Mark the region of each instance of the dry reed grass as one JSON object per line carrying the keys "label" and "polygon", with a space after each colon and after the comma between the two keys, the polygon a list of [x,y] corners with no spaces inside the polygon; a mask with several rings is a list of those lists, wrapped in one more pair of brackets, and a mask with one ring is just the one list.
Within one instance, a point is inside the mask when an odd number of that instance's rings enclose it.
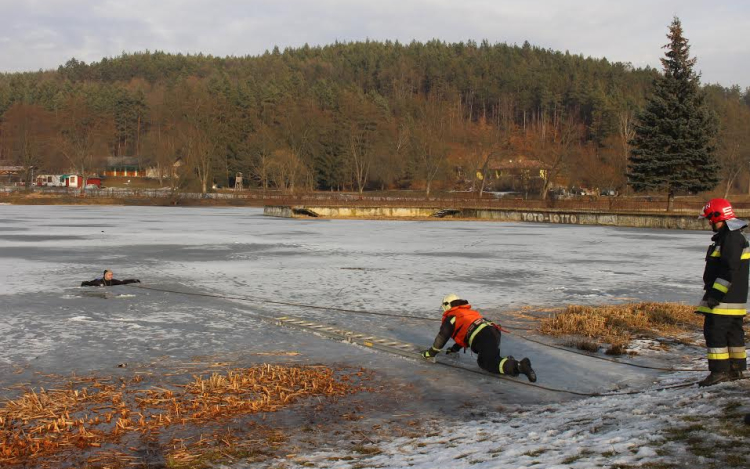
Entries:
{"label": "dry reed grass", "polygon": [[587,350],[592,350],[592,340],[609,344],[608,353],[616,355],[624,353],[631,340],[640,337],[655,337],[659,336],[676,337],[697,331],[702,323],[702,316],[694,313],[695,307],[676,303],[663,303],[644,302],[616,305],[590,306],[571,305],[550,318],[541,320],[540,331],[544,334],[555,336],[573,335],[590,339],[573,341],[585,344]]}
{"label": "dry reed grass", "polygon": [[201,433],[212,424],[225,422],[238,417],[281,410],[304,398],[312,396],[327,397],[353,394],[366,388],[357,380],[365,374],[363,370],[347,375],[326,367],[261,365],[202,376],[195,374],[187,384],[164,383],[146,388],[141,375],[114,385],[109,379],[93,378],[79,379],[66,383],[59,389],[29,389],[16,399],[0,404],[0,466],[60,467],[61,463],[77,458],[88,467],[134,467],[143,465],[143,458],[136,455],[128,445],[135,438],[157,444],[162,432],[172,427],[191,428],[201,435],[196,442],[177,438],[160,447],[159,452],[165,454],[172,467],[193,467],[208,454],[252,453],[256,449],[269,449],[281,436],[272,430],[254,432],[250,439],[234,434],[224,426],[223,432]]}

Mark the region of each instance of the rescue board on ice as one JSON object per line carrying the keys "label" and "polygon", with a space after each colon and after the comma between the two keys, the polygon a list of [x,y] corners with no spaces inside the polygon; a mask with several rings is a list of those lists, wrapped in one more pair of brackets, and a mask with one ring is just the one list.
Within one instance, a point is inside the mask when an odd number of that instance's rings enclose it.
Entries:
{"label": "rescue board on ice", "polygon": [[[337,340],[343,340],[348,342],[410,358],[421,358],[419,354],[419,349],[413,344],[378,337],[314,322],[287,316],[275,318],[278,324],[312,332]],[[436,363],[433,357],[432,363]]]}

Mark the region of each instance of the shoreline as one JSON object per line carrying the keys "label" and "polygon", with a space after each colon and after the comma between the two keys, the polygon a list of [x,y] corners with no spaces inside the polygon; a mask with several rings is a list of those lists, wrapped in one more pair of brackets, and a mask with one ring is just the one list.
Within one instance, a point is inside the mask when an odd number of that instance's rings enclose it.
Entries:
{"label": "shoreline", "polygon": [[[534,207],[532,203],[527,207],[504,208],[482,207],[472,207],[470,202],[464,201],[462,206],[451,207],[449,200],[426,201],[422,204],[416,201],[410,207],[401,201],[396,204],[385,202],[381,204],[361,205],[361,201],[354,201],[347,205],[345,201],[333,205],[322,203],[279,204],[278,197],[244,197],[221,193],[210,197],[203,197],[198,194],[156,197],[116,197],[49,195],[42,196],[30,195],[10,195],[0,198],[0,204],[4,205],[135,206],[186,207],[248,207],[263,208],[266,216],[289,218],[301,218],[421,221],[483,221],[583,225],[704,231],[708,229],[704,222],[688,211],[665,212],[586,209],[563,209]],[[738,209],[740,218],[749,216]]]}
{"label": "shoreline", "polygon": [[447,208],[442,209],[410,207],[372,207],[316,206],[309,205],[303,206],[265,205],[264,215],[273,217],[307,219],[315,218],[328,219],[414,220],[486,221],[604,226],[690,230],[703,231],[708,230],[705,221],[684,213],[670,213],[583,211],[532,208],[524,209],[463,208],[459,209]]}

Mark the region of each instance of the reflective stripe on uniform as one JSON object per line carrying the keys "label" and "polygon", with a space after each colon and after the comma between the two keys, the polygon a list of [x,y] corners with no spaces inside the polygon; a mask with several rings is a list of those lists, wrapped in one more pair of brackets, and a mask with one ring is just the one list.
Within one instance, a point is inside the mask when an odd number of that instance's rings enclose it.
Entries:
{"label": "reflective stripe on uniform", "polygon": [[484,328],[487,327],[488,323],[487,322],[483,322],[483,323],[476,327],[474,331],[472,333],[468,340],[469,347],[471,347],[474,338],[477,334],[480,331]]}
{"label": "reflective stripe on uniform", "polygon": [[746,303],[724,303],[722,302],[711,310],[712,314],[724,315],[737,316],[743,316],[747,314],[746,307]]}
{"label": "reflective stripe on uniform", "polygon": [[709,308],[706,301],[701,301],[697,309],[697,312],[711,314],[734,316],[743,316],[747,314],[746,303],[720,303],[714,309]]}
{"label": "reflective stripe on uniform", "polygon": [[713,288],[726,294],[731,286],[731,282],[728,282],[730,281],[719,278],[717,278],[714,283],[712,287]]}
{"label": "reflective stripe on uniform", "polygon": [[717,246],[713,252],[711,253],[710,257],[720,257],[721,255],[721,246]]}
{"label": "reflective stripe on uniform", "polygon": [[727,360],[730,358],[729,349],[726,347],[722,347],[718,348],[708,348],[708,360]]}
{"label": "reflective stripe on uniform", "polygon": [[455,324],[456,320],[456,318],[454,315],[450,320],[450,324],[456,325]]}
{"label": "reflective stripe on uniform", "polygon": [[747,355],[745,347],[741,347],[728,347],[729,357],[729,358],[734,359],[746,359]]}
{"label": "reflective stripe on uniform", "polygon": [[504,364],[508,359],[509,358],[504,358],[500,361],[499,366],[499,372],[500,374],[504,374],[503,368]]}
{"label": "reflective stripe on uniform", "polygon": [[750,259],[750,248],[747,248],[747,247],[743,249],[741,257],[741,260],[745,260]]}

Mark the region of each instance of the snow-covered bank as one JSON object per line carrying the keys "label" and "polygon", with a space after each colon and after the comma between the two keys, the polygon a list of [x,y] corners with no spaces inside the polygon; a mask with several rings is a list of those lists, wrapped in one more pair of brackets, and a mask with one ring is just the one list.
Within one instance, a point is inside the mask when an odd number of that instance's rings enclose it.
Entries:
{"label": "snow-covered bank", "polygon": [[[561,404],[543,405],[509,409],[505,412],[489,415],[485,419],[457,424],[451,420],[433,422],[433,428],[421,437],[384,439],[368,446],[367,452],[334,448],[284,460],[273,461],[269,467],[288,468],[314,467],[339,468],[403,468],[428,469],[439,467],[483,469],[506,468],[586,469],[644,467],[660,468],[709,467],[727,460],[730,467],[747,467],[746,448],[749,431],[739,418],[739,412],[750,410],[747,394],[748,384],[731,383],[704,390],[694,387],[678,390],[646,392],[633,396],[590,398]],[[663,380],[660,384],[668,384],[696,377],[676,375]],[[236,469],[250,466],[234,465]]]}

